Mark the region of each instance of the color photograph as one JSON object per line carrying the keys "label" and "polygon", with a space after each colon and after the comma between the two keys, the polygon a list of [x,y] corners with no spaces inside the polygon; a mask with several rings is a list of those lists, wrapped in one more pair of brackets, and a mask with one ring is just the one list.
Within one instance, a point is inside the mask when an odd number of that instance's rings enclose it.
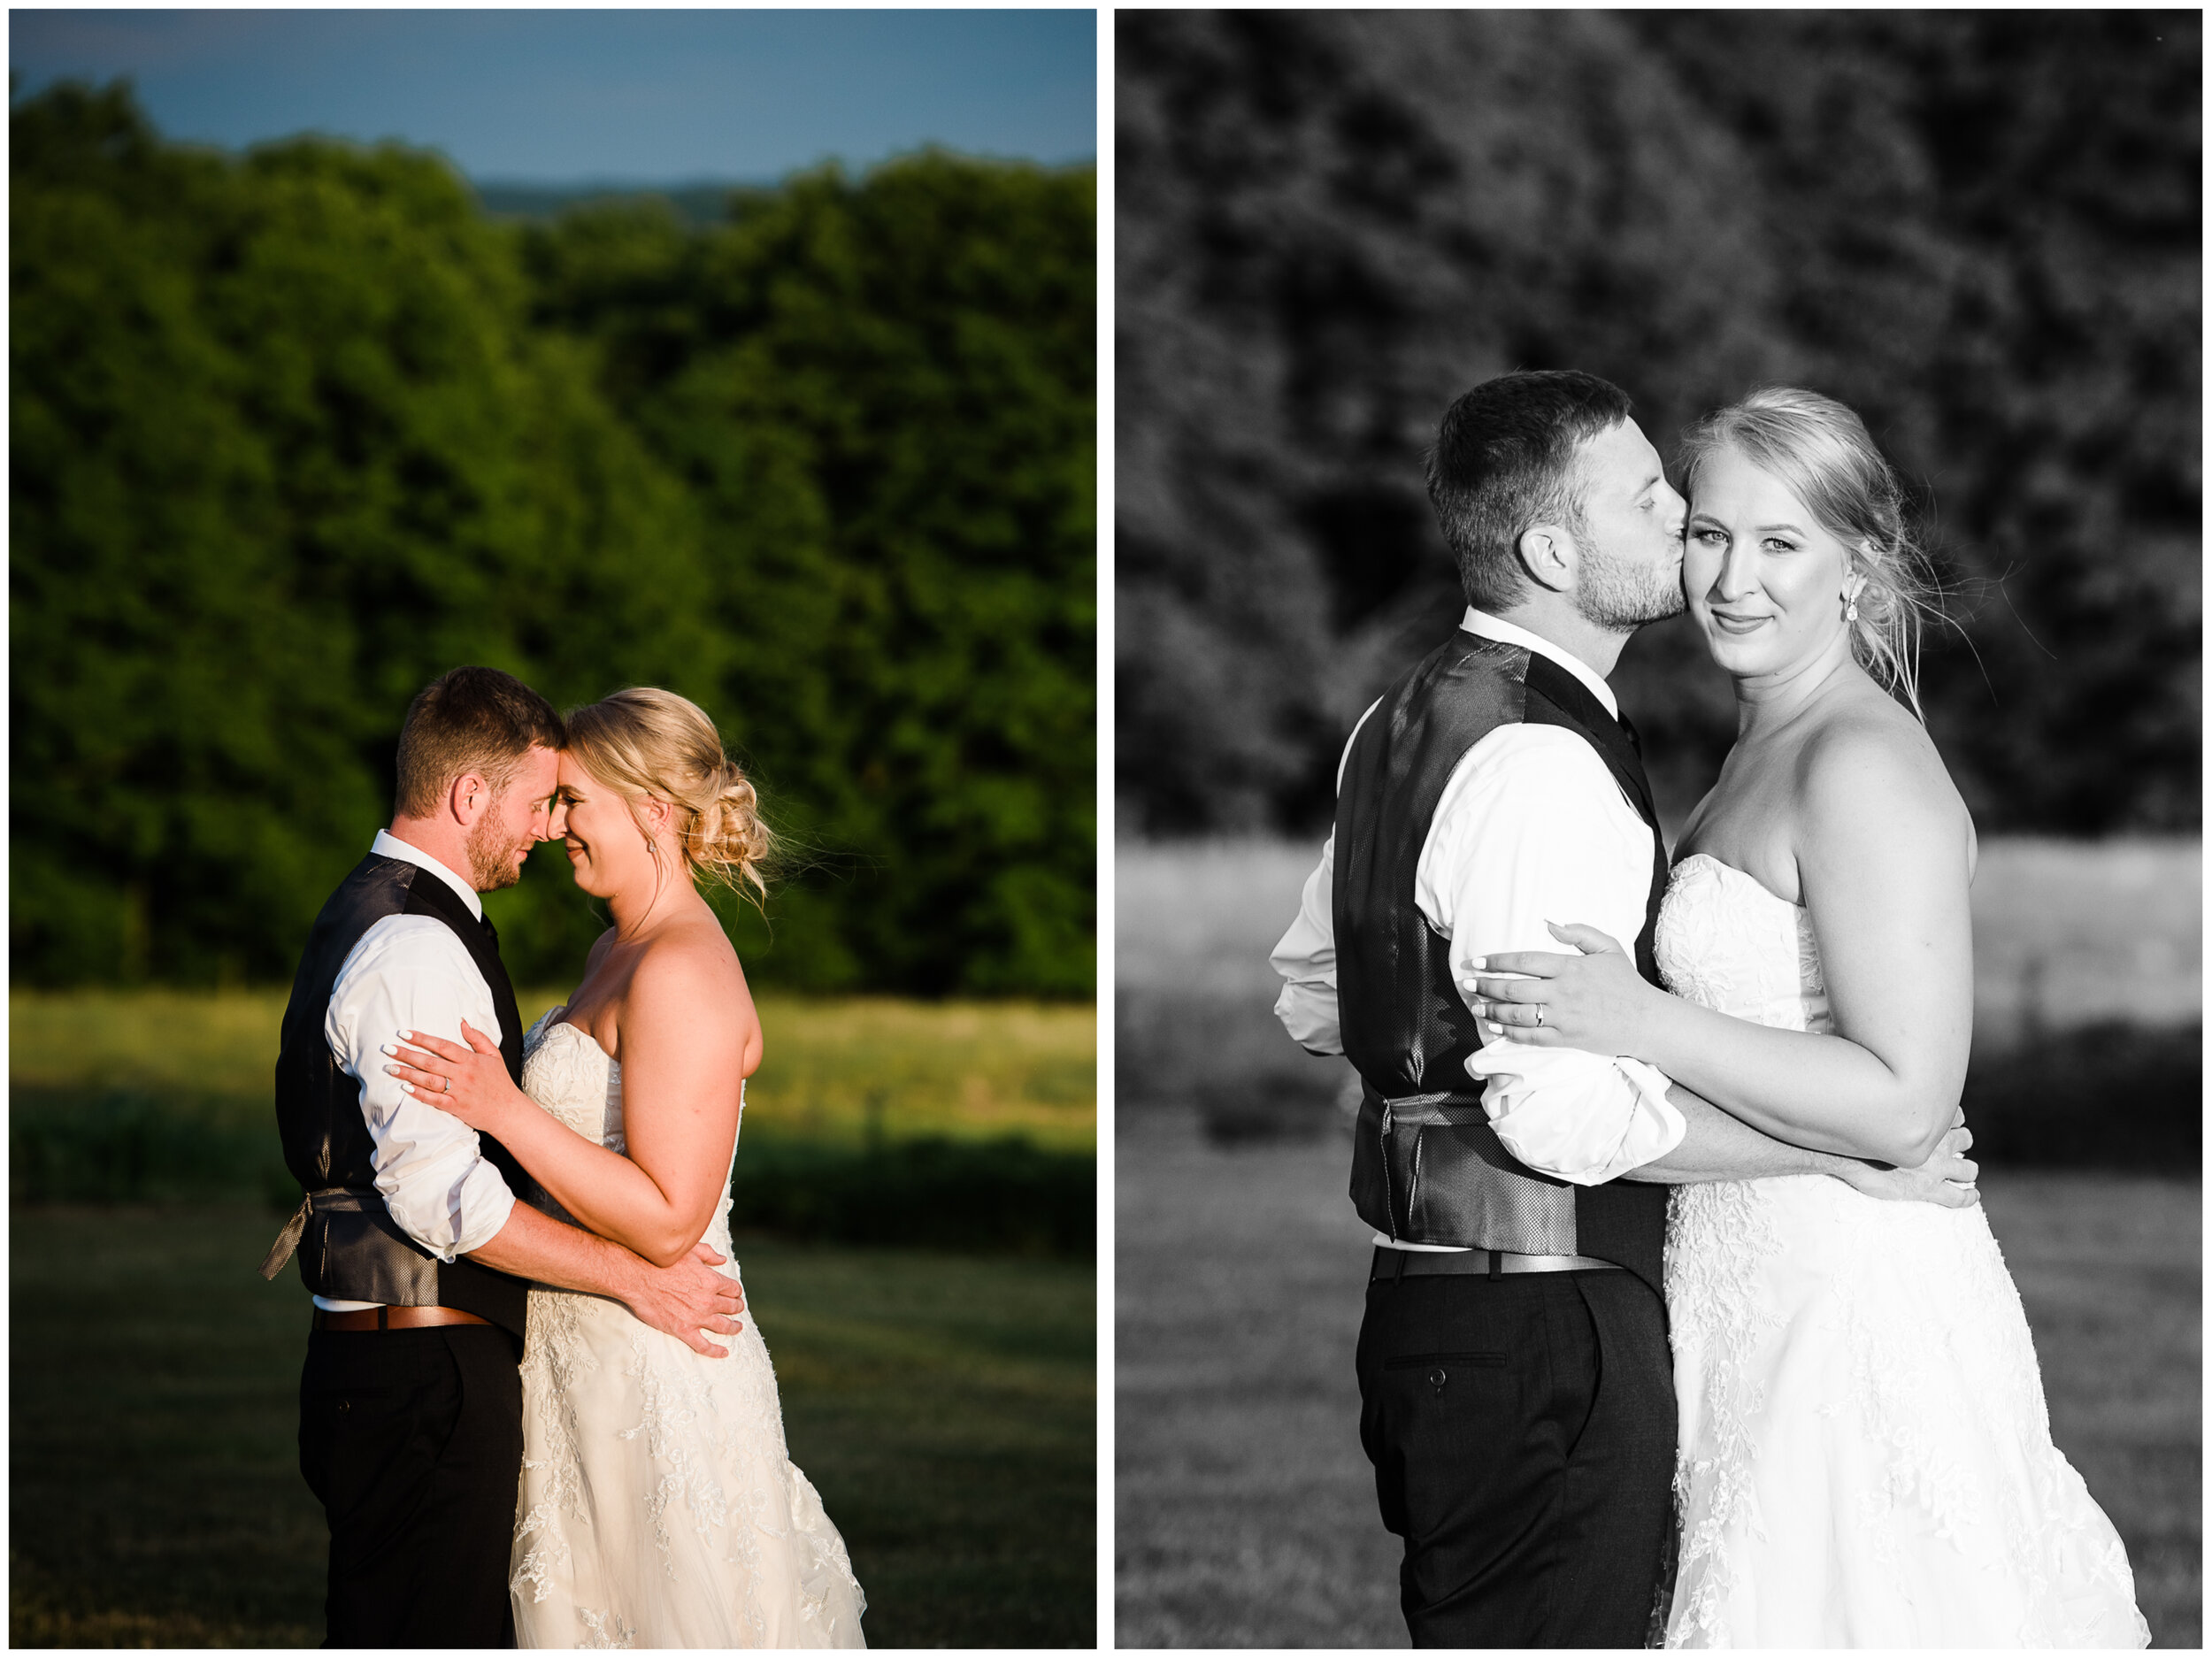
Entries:
{"label": "color photograph", "polygon": [[1127,1647],[2196,1647],[2201,1646],[2201,24],[2195,12],[1138,12],[1115,18],[1115,1585],[1118,1641]]}
{"label": "color photograph", "polygon": [[11,1646],[1088,1647],[1096,1644],[1097,24],[1094,12],[15,12],[12,41]]}

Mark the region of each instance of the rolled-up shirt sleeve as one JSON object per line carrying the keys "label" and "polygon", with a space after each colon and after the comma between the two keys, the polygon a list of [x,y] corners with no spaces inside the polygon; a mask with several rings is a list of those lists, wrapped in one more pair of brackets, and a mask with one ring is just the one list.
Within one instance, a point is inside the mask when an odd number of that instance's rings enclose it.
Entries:
{"label": "rolled-up shirt sleeve", "polygon": [[[1440,798],[1417,872],[1417,902],[1449,940],[1454,985],[1471,1005],[1476,960],[1505,950],[1569,951],[1546,927],[1547,921],[1597,926],[1631,949],[1643,925],[1652,867],[1653,835],[1587,741],[1562,727],[1531,724],[1502,727],[1469,750]],[[1528,1167],[1578,1185],[1597,1185],[1666,1154],[1682,1140],[1687,1124],[1665,1097],[1670,1080],[1655,1068],[1633,1059],[1492,1038],[1466,1062],[1470,1074],[1486,1083],[1483,1105],[1502,1144]]]}
{"label": "rolled-up shirt sleeve", "polygon": [[1298,914],[1271,955],[1271,965],[1286,981],[1273,1009],[1289,1034],[1311,1054],[1339,1055],[1342,1052],[1336,983],[1333,920],[1333,833],[1325,842],[1319,864],[1304,883]]}
{"label": "rolled-up shirt sleeve", "polygon": [[326,1035],[340,1067],[360,1082],[360,1105],[372,1138],[375,1184],[397,1226],[442,1263],[472,1251],[491,1240],[507,1223],[515,1198],[497,1169],[482,1157],[479,1135],[458,1119],[403,1092],[380,1048],[405,1028],[463,1043],[462,1020],[497,1041],[503,1036],[489,988],[461,943],[446,925],[426,916],[382,917],[364,934],[341,968],[326,1014]]}

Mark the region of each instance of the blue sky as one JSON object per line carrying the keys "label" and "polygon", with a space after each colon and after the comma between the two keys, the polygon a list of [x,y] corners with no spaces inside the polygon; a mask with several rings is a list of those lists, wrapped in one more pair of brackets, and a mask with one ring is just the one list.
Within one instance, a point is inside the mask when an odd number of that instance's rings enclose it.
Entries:
{"label": "blue sky", "polygon": [[366,142],[391,138],[442,151],[480,183],[666,183],[708,180],[765,181],[831,157],[858,167],[932,142],[970,154],[1058,163],[1092,158],[1095,150],[1095,13],[1090,11],[13,11],[9,15],[11,66],[19,98],[59,78],[132,79],[142,104],[165,136],[234,148],[310,130]]}

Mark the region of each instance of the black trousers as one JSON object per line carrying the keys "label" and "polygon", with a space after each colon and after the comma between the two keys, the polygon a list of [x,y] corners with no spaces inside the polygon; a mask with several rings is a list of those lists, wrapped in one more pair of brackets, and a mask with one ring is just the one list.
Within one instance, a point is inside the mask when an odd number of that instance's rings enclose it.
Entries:
{"label": "black trousers", "polygon": [[496,1325],[477,1324],[379,1332],[312,1332],[301,1382],[300,1459],[306,1482],[325,1508],[331,1532],[325,1645],[334,1647],[513,1647],[516,1637],[507,1585],[522,1448],[519,1341]]}
{"label": "black trousers", "polygon": [[1405,1540],[1401,1602],[1416,1647],[1642,1647],[1671,1553],[1676,1410],[1661,1297],[1626,1270],[1583,1272],[1407,1278],[1371,1282],[1357,1353],[1363,1446],[1373,1465],[1384,1524]]}

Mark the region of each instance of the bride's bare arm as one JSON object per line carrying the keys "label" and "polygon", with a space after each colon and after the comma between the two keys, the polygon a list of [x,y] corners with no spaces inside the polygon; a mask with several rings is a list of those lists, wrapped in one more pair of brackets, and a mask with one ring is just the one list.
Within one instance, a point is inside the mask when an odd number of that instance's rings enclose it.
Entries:
{"label": "bride's bare arm", "polygon": [[[1490,957],[1489,970],[1540,977],[1479,981],[1517,1040],[1641,1057],[1751,1127],[1800,1146],[1912,1168],[1928,1161],[1953,1122],[1963,1081],[1970,1034],[1972,986],[1967,817],[1932,748],[1869,721],[1839,725],[1810,744],[1801,762],[1797,870],[1821,956],[1837,1035],[1819,1035],[1760,1026],[1670,995],[1640,979],[1617,944],[1578,959],[1530,953]],[[1569,928],[1585,949],[1601,936]],[[1532,1025],[1534,1003],[1543,1003],[1543,1024]]]}
{"label": "bride's bare arm", "polygon": [[641,956],[618,1016],[626,1157],[571,1131],[513,1086],[488,1038],[472,1037],[473,1052],[417,1033],[395,1055],[395,1071],[426,1099],[500,1140],[524,1167],[584,1228],[664,1267],[681,1260],[700,1240],[721,1197],[737,1131],[741,1080],[759,1062],[762,1046],[757,1020],[739,966],[718,934],[715,939],[659,943]]}

